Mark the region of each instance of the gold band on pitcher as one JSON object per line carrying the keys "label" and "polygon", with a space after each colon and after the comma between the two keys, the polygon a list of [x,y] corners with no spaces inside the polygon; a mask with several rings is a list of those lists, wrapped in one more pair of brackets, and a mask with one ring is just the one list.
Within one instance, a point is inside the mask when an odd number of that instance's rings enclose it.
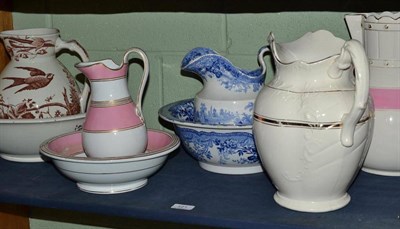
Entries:
{"label": "gold band on pitcher", "polygon": [[115,100],[105,101],[91,101],[90,103],[90,107],[101,108],[111,107],[115,106],[119,106],[127,104],[133,102],[131,98],[132,97],[126,97],[124,98]]}
{"label": "gold band on pitcher", "polygon": [[[282,127],[306,128],[311,129],[327,130],[328,129],[338,129],[342,128],[342,123],[341,121],[337,122],[317,122],[313,123],[309,122],[303,122],[288,120],[280,120],[268,118],[257,114],[254,114],[254,121],[255,121],[268,125]],[[357,124],[362,124],[366,122],[370,119],[371,116],[367,116],[359,120]]]}
{"label": "gold band on pitcher", "polygon": [[88,133],[113,133],[118,132],[125,131],[137,128],[144,125],[144,123],[140,123],[136,125],[123,128],[112,129],[108,130],[91,130],[83,129],[83,132]]}
{"label": "gold band on pitcher", "polygon": [[90,82],[104,82],[111,81],[120,80],[126,78],[126,75],[123,75],[121,76],[109,78],[105,77],[103,78],[99,77],[98,79],[91,79]]}

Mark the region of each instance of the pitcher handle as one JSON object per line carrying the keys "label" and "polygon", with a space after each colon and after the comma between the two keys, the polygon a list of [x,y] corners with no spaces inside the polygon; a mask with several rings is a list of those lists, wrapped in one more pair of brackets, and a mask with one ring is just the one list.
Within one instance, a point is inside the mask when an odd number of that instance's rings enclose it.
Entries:
{"label": "pitcher handle", "polygon": [[[55,52],[57,53],[62,50],[65,49],[69,50],[78,54],[82,61],[83,62],[87,62],[90,60],[86,51],[76,40],[64,41],[60,38],[58,37],[55,44]],[[86,110],[86,107],[88,99],[90,92],[90,87],[87,79],[85,79],[83,90],[82,89],[80,100],[81,111],[83,114]]]}
{"label": "pitcher handle", "polygon": [[128,60],[129,61],[128,57],[130,53],[134,52],[140,55],[143,61],[143,73],[136,100],[136,113],[140,118],[143,122],[144,121],[144,117],[142,113],[142,100],[143,94],[149,75],[149,62],[147,56],[144,51],[138,48],[132,48],[128,50],[127,50],[123,58],[123,64],[128,64]]}
{"label": "pitcher handle", "polygon": [[264,46],[260,48],[258,52],[258,62],[262,69],[262,74],[265,74],[267,70],[266,64],[264,58],[265,53],[270,51],[269,47],[268,46]]}
{"label": "pitcher handle", "polygon": [[368,60],[365,53],[364,49],[362,45],[359,41],[353,39],[346,42],[343,47],[340,56],[336,60],[329,70],[329,74],[332,78],[336,78],[340,77],[344,70],[349,69],[351,65],[351,61],[354,65],[355,71],[355,82],[356,90],[355,95],[354,102],[351,109],[349,113],[343,115],[342,120],[341,142],[343,146],[349,147],[353,145],[355,128],[357,123],[362,116],[366,108],[369,94],[369,71]]}

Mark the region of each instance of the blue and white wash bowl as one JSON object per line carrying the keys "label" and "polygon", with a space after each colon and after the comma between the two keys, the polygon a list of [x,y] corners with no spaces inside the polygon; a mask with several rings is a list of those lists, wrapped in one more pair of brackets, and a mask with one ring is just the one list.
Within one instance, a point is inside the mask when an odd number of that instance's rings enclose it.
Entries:
{"label": "blue and white wash bowl", "polygon": [[208,171],[216,173],[233,175],[250,174],[258,173],[263,171],[254,142],[252,130],[252,125],[209,125],[200,123],[194,119],[194,103],[193,98],[172,103],[162,107],[159,111],[160,118],[173,124],[176,132],[186,152],[199,162],[200,167]]}
{"label": "blue and white wash bowl", "polygon": [[195,121],[203,124],[214,125],[251,125],[253,112],[254,103],[259,91],[263,88],[265,79],[266,67],[264,60],[264,53],[270,50],[266,47],[262,47],[259,51],[258,56],[259,68],[251,71],[242,69],[235,66],[225,57],[219,54],[210,48],[199,47],[193,49],[186,54],[182,61],[181,67],[182,71],[190,72],[199,76],[203,83],[203,88],[195,95],[194,102],[194,117]]}

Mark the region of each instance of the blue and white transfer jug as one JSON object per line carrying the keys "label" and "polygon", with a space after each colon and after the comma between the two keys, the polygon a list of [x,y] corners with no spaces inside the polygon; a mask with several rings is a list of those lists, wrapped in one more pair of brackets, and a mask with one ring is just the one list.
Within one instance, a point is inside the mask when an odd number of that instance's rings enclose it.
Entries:
{"label": "blue and white transfer jug", "polygon": [[203,124],[218,125],[252,125],[252,118],[254,102],[259,92],[263,87],[265,78],[266,66],[263,57],[265,52],[270,50],[266,47],[262,47],[259,51],[258,56],[258,61],[261,67],[255,70],[250,71],[241,69],[234,66],[228,59],[211,49],[202,47],[192,49],[182,60],[182,70],[191,72],[201,77],[204,85],[202,90],[196,94],[194,99],[195,113],[195,121]]}

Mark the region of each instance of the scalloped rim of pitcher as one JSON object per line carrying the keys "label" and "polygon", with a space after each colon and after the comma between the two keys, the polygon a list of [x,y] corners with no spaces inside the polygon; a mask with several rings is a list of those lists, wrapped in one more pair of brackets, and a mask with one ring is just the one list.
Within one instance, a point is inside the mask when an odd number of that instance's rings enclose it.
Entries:
{"label": "scalloped rim of pitcher", "polygon": [[364,17],[365,18],[367,18],[371,17],[377,19],[375,20],[379,20],[383,18],[389,18],[395,20],[396,20],[400,19],[400,12],[395,12],[386,11],[382,12],[377,12],[361,13],[347,14],[350,15],[360,15]]}
{"label": "scalloped rim of pitcher", "polygon": [[[219,57],[223,59],[231,65],[235,67],[244,74],[246,74],[243,72],[247,72],[256,71],[263,68],[261,66],[255,70],[247,69],[239,67],[238,67],[224,55],[221,54],[214,50],[211,50],[215,53],[211,53],[200,56],[195,58],[187,63],[186,65],[182,66],[181,67],[182,70],[191,72],[188,69],[187,71],[187,66],[191,65],[192,64],[202,58],[210,56],[215,56]],[[257,78],[265,74],[266,72],[266,68],[264,68],[259,75],[255,76],[251,76],[248,78]],[[262,48],[263,50],[263,47],[259,49],[259,53]],[[200,48],[207,48],[205,47],[197,47]]]}
{"label": "scalloped rim of pitcher", "polygon": [[[270,49],[273,56],[275,60],[279,63],[283,65],[289,65],[297,63],[301,64],[310,65],[317,64],[326,61],[326,60],[340,56],[340,49],[338,53],[337,53],[318,60],[316,61],[310,61],[310,62],[302,60],[297,60],[289,62],[284,62],[280,59],[279,55],[276,54],[276,46],[271,44],[276,44],[276,40],[272,31],[268,37],[268,41],[270,45]],[[323,32],[325,33],[326,32],[333,38],[340,41],[343,41],[343,45],[345,42],[345,40],[335,36],[333,33],[327,30],[317,30],[313,32],[308,32],[303,35],[299,38],[293,41],[287,42],[284,43],[291,43],[296,42],[301,39],[302,39],[307,36],[319,36],[319,34]]]}

